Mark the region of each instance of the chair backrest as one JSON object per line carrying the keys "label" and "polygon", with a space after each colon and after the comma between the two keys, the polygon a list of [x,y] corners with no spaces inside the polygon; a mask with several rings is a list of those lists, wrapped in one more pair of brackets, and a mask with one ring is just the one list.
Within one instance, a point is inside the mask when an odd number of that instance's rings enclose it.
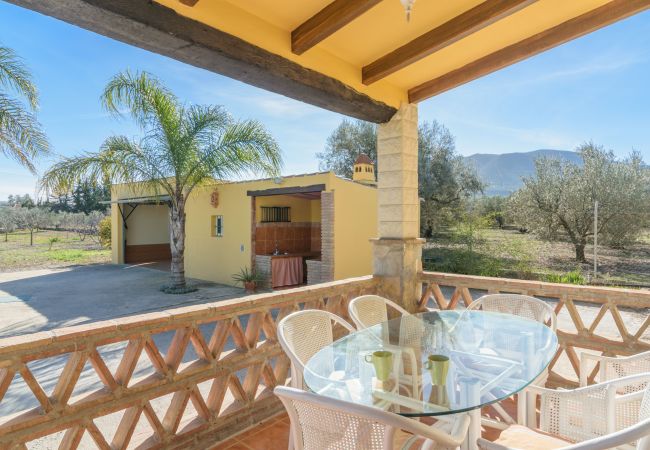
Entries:
{"label": "chair backrest", "polygon": [[[548,391],[542,395],[540,406],[541,421],[540,426],[542,431],[579,443],[569,448],[594,450],[621,446],[635,441],[638,449],[650,450],[650,373],[646,373],[567,391]],[[607,444],[596,444],[603,438]],[[645,429],[645,434],[639,431]]]}
{"label": "chair backrest", "polygon": [[640,405],[638,419],[634,423],[619,431],[596,438],[578,443],[574,445],[561,449],[563,450],[606,450],[614,448],[625,448],[629,445],[637,450],[650,450],[650,384],[647,385]]}
{"label": "chair backrest", "polygon": [[606,381],[638,374],[650,372],[650,351],[626,357],[608,358],[602,358],[600,365],[600,381]]}
{"label": "chair backrest", "polygon": [[394,302],[378,295],[364,295],[355,298],[350,301],[348,305],[348,309],[350,317],[356,326],[358,330],[364,329],[386,321],[388,320],[388,307],[392,308],[402,315],[410,314],[403,308]]}
{"label": "chair backrest", "polygon": [[468,306],[467,310],[480,310],[512,314],[543,323],[549,323],[550,328],[555,332],[557,328],[557,317],[552,307],[543,301],[534,297],[517,294],[488,294],[474,301]]}
{"label": "chair backrest", "polygon": [[439,444],[445,448],[455,448],[461,444],[469,426],[469,417],[461,413],[454,423],[450,434],[411,419],[373,407],[351,403],[280,385],[274,391],[284,405],[290,418],[295,450],[320,450],[325,449],[348,450],[388,450],[393,448],[394,433],[400,429]]}
{"label": "chair backrest", "polygon": [[285,352],[291,360],[292,374],[292,386],[303,389],[303,372],[306,363],[314,354],[324,347],[332,343],[334,339],[333,323],[341,325],[349,332],[357,331],[347,322],[333,313],[322,310],[304,310],[289,314],[278,323],[278,341]]}

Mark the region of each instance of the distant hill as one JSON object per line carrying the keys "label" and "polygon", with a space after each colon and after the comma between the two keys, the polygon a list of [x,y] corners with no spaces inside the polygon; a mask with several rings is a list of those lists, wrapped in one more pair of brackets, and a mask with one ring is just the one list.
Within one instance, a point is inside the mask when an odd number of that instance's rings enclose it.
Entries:
{"label": "distant hill", "polygon": [[570,151],[546,149],[540,149],[534,151],[518,153],[492,154],[475,154],[464,158],[467,162],[475,167],[480,178],[487,184],[485,195],[508,195],[522,186],[522,177],[534,174],[534,160],[540,157],[549,157],[563,159],[580,164],[583,162],[577,153]]}

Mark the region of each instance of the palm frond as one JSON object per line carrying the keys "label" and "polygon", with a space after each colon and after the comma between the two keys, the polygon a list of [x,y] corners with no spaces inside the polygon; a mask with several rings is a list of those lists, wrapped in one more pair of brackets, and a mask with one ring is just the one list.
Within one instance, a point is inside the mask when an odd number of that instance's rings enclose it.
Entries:
{"label": "palm frond", "polygon": [[0,151],[6,156],[16,160],[33,172],[35,171],[32,160],[36,157],[48,154],[50,149],[48,140],[36,118],[29,112],[25,110],[24,105],[20,102],[11,98],[4,94],[0,93]]}
{"label": "palm frond", "polygon": [[10,49],[6,47],[0,47],[0,85],[12,90],[26,98],[30,106],[33,110],[37,108],[38,104],[38,92],[31,75],[29,71],[20,58]]}
{"label": "palm frond", "polygon": [[188,184],[193,187],[210,177],[223,179],[250,174],[270,176],[278,175],[282,166],[282,158],[278,145],[268,131],[257,121],[247,120],[230,124],[216,139],[213,143],[201,150],[196,165],[188,176]]}
{"label": "palm frond", "polygon": [[64,158],[52,166],[42,177],[40,181],[41,189],[50,192],[63,192],[72,190],[77,185],[87,183],[92,186],[107,182],[115,184],[124,183],[132,184],[146,190],[161,190],[171,195],[174,189],[161,174],[155,161],[150,159],[146,153],[142,151],[137,144],[122,136],[115,136],[107,139],[98,152],[88,153],[78,156]]}

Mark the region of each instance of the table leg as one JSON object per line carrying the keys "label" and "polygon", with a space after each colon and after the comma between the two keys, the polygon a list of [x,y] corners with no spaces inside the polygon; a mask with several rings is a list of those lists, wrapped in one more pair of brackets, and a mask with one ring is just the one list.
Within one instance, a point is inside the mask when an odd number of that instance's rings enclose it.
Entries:
{"label": "table leg", "polygon": [[[461,404],[480,404],[480,380],[473,377],[460,377],[459,379]],[[481,408],[476,408],[468,413],[470,418],[470,423],[467,437],[462,446],[463,450],[478,450],[477,440],[481,437]]]}

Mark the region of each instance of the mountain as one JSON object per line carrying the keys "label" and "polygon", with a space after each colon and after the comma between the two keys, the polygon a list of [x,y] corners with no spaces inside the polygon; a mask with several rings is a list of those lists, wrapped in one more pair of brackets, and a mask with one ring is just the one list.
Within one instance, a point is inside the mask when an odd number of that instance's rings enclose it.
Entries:
{"label": "mountain", "polygon": [[475,168],[479,176],[486,185],[485,195],[508,195],[523,186],[522,177],[534,174],[534,161],[540,157],[561,158],[581,165],[582,160],[578,154],[571,151],[547,149],[540,149],[534,151],[518,153],[492,154],[476,154],[465,157],[465,161]]}

